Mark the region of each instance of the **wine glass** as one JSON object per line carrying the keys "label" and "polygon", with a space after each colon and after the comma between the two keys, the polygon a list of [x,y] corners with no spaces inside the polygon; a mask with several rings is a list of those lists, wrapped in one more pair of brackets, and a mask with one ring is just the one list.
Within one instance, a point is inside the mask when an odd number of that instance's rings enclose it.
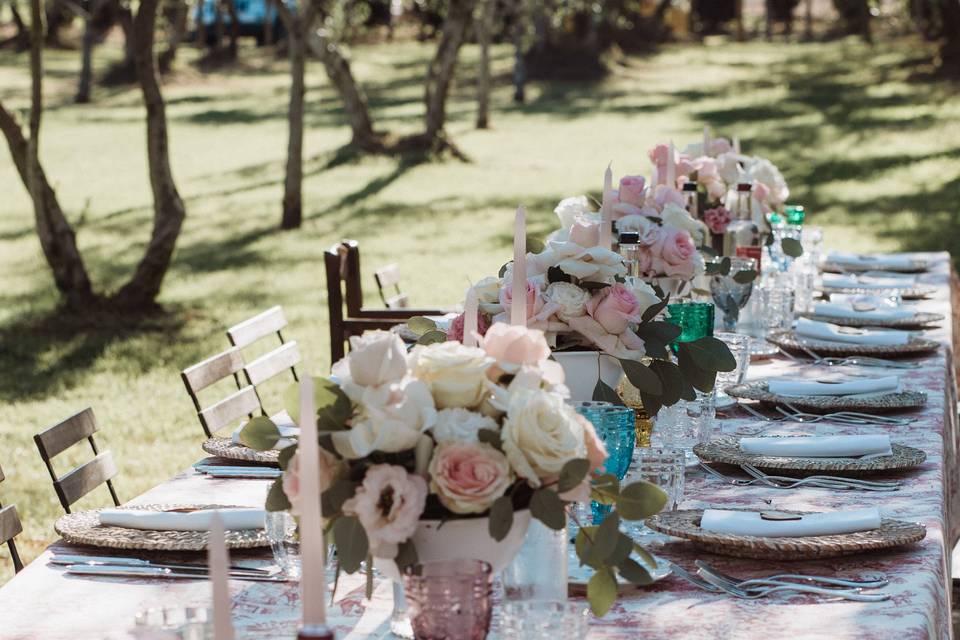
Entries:
{"label": "wine glass", "polygon": [[717,264],[726,259],[730,259],[730,270],[726,275],[718,273],[712,276],[710,282],[710,290],[715,304],[723,313],[723,322],[724,330],[730,332],[735,331],[741,309],[745,307],[751,296],[753,289],[753,279],[744,282],[738,281],[738,277],[744,280],[744,276],[737,276],[739,274],[755,270],[755,263],[753,259],[738,257],[716,258],[710,262]]}

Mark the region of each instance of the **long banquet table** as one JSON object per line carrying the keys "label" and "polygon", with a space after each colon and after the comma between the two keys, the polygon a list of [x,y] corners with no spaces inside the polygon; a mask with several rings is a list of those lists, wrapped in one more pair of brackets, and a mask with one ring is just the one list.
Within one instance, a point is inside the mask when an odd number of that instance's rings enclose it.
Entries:
{"label": "long banquet table", "polygon": [[[652,548],[654,552],[692,570],[694,559],[702,558],[735,575],[756,576],[784,570],[848,577],[883,571],[890,579],[891,600],[881,603],[828,602],[807,597],[745,601],[700,591],[672,575],[648,589],[624,595],[605,618],[592,621],[589,638],[701,639],[706,638],[819,638],[868,640],[952,637],[950,606],[950,552],[960,532],[960,494],[958,490],[956,393],[951,370],[949,255],[923,254],[935,262],[935,268],[920,279],[937,287],[935,296],[919,304],[921,310],[945,314],[946,321],[926,334],[942,342],[944,349],[922,360],[922,369],[904,372],[905,386],[927,390],[930,400],[913,425],[887,429],[897,441],[923,449],[929,457],[920,468],[895,476],[905,483],[897,493],[836,492],[818,489],[784,490],[732,487],[689,469],[684,509],[715,505],[802,510],[827,510],[878,505],[884,515],[924,523],[928,534],[920,544],[896,550],[808,562],[767,562],[720,557],[702,552],[685,542],[674,540]],[[0,640],[128,638],[136,612],[148,607],[206,605],[211,587],[204,581],[183,581],[73,577],[47,562],[53,551],[81,551],[59,541],[0,590]],[[234,619],[242,638],[294,637],[299,608],[297,584],[231,582]],[[134,499],[136,503],[172,503],[262,505],[267,481],[209,479],[190,469]],[[342,579],[330,616],[340,639],[387,637],[392,600],[390,584],[378,581],[372,601],[364,601],[362,581],[353,576]],[[750,378],[783,375],[816,379],[824,370],[776,359],[751,366]],[[882,428],[792,424],[767,433],[855,433]],[[756,426],[756,421],[740,413],[717,421],[724,434]],[[267,564],[270,552],[235,555]]]}

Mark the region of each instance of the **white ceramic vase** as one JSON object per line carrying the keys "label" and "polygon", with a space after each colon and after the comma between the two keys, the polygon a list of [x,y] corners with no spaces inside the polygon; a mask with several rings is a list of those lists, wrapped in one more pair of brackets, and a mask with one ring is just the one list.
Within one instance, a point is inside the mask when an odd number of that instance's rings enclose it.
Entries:
{"label": "white ceramic vase", "polygon": [[619,361],[615,358],[597,351],[561,351],[552,353],[554,359],[563,367],[565,378],[565,383],[569,390],[573,401],[588,401],[593,399],[593,394],[599,376],[611,388],[616,389],[623,375],[623,371]]}
{"label": "white ceramic vase", "polygon": [[[455,560],[467,558],[481,560],[490,564],[494,573],[498,573],[511,562],[522,546],[531,520],[530,510],[526,509],[514,513],[513,525],[505,538],[498,543],[489,535],[489,518],[473,518],[442,521],[438,520],[421,520],[412,539],[417,550],[418,559],[422,563]],[[401,582],[401,575],[395,562],[391,559],[376,557],[375,567],[387,577],[397,582]]]}

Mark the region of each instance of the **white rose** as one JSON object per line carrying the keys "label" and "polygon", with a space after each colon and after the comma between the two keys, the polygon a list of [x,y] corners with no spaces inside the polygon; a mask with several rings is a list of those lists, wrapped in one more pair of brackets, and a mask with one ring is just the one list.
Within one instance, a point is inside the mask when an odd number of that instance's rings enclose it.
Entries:
{"label": "white rose", "polygon": [[580,216],[599,219],[591,209],[589,201],[586,196],[569,197],[562,200],[557,206],[554,211],[560,221],[560,225],[561,229],[569,229],[574,223],[577,217]]}
{"label": "white rose", "polygon": [[662,210],[661,215],[664,226],[685,230],[689,232],[694,241],[697,246],[701,246],[705,244],[708,237],[709,230],[703,222],[695,219],[682,207],[673,203],[668,203]]}
{"label": "white rose", "polygon": [[737,153],[729,152],[720,155],[716,158],[716,162],[719,175],[726,184],[731,185],[735,185],[741,181],[742,171],[739,165]]}
{"label": "white rose", "polygon": [[645,215],[639,213],[625,216],[617,221],[617,228],[619,232],[635,232],[642,235],[648,230],[653,227],[658,227],[657,223],[651,220]]}
{"label": "white rose", "polygon": [[661,301],[650,284],[636,278],[630,278],[628,283],[638,302],[641,316],[648,308]]}
{"label": "white rose", "polygon": [[587,281],[602,282],[612,282],[617,275],[622,276],[626,275],[626,269],[619,254],[600,247],[585,248],[573,242],[552,241],[543,253],[528,256],[528,276],[538,282],[543,279],[549,267],[556,266],[568,275]]}
{"label": "white rose", "polygon": [[374,451],[393,453],[410,450],[416,447],[422,433],[434,425],[436,418],[434,402],[427,385],[419,380],[409,380],[392,403],[381,406],[361,406],[361,411],[348,430],[332,433],[332,441],[338,453],[348,459],[364,458]]}
{"label": "white rose", "polygon": [[482,279],[472,286],[473,290],[477,293],[478,302],[482,304],[495,304],[499,303],[499,292],[501,287],[500,280],[495,277],[489,276]]}
{"label": "white rose", "polygon": [[366,332],[359,336],[350,336],[351,351],[346,358],[350,378],[355,384],[366,387],[379,386],[385,383],[399,381],[405,376],[408,370],[405,345],[399,335],[387,331],[378,330]]}
{"label": "white rose", "polygon": [[785,202],[789,196],[789,190],[782,174],[774,164],[765,158],[758,157],[754,157],[747,167],[747,171],[750,181],[755,180],[762,183],[768,187],[770,191],[770,202],[771,206],[775,207]]}
{"label": "white rose", "polygon": [[558,313],[563,316],[570,317],[582,316],[585,312],[585,306],[591,297],[590,293],[576,285],[566,282],[556,282],[549,285],[546,290],[544,297],[548,303],[552,302],[560,307]]}
{"label": "white rose", "polygon": [[442,343],[425,346],[421,345],[414,348],[409,355],[410,366],[414,376],[428,385],[438,408],[442,409],[458,407],[475,408],[483,401],[485,394],[486,371],[494,361],[482,349],[465,346],[458,342],[449,341]]}
{"label": "white rose", "polygon": [[504,452],[518,476],[525,478],[532,487],[539,487],[542,479],[557,476],[565,463],[571,459],[585,457],[586,450],[584,429],[574,409],[565,403],[564,398],[558,395],[542,391],[513,393],[501,433]]}
{"label": "white rose", "polygon": [[478,432],[482,429],[498,431],[499,427],[493,419],[475,412],[460,408],[439,410],[433,429],[434,438],[439,443],[451,441],[474,442],[478,441]]}

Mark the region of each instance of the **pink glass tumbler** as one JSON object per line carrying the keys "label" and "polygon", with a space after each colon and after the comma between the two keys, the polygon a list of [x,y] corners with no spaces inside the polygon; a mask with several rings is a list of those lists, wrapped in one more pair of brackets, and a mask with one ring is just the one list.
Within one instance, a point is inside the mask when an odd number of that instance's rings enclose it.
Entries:
{"label": "pink glass tumbler", "polygon": [[417,640],[484,640],[489,630],[491,619],[492,568],[488,563],[477,560],[455,560],[450,561],[425,563],[408,568],[403,577],[404,591],[414,635]]}

